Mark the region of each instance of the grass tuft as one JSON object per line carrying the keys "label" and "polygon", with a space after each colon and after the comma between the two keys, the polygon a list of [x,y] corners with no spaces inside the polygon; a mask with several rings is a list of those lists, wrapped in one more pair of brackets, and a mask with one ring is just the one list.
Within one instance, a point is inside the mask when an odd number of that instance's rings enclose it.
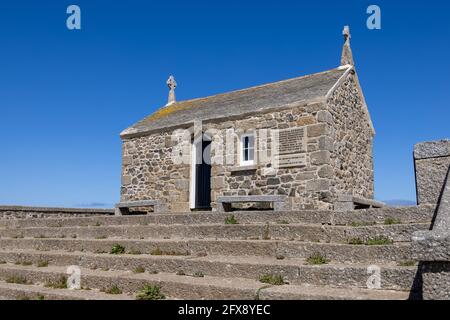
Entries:
{"label": "grass tuft", "polygon": [[115,295],[122,294],[122,291],[118,286],[114,285],[110,287],[105,289],[104,292],[107,294]]}
{"label": "grass tuft", "polygon": [[162,300],[166,297],[162,294],[159,286],[146,285],[146,286],[139,291],[136,296],[136,300]]}
{"label": "grass tuft", "polygon": [[416,265],[416,262],[411,260],[412,261],[404,261],[398,262],[398,266],[405,267],[411,267]]}
{"label": "grass tuft", "polygon": [[397,219],[389,217],[385,219],[384,224],[386,225],[390,225],[401,224],[401,221]]}
{"label": "grass tuft", "polygon": [[10,276],[6,280],[5,279],[6,283],[15,284],[30,284],[26,278],[22,276]]}
{"label": "grass tuft", "polygon": [[279,275],[267,274],[260,276],[259,281],[263,283],[274,285],[284,285],[285,283],[283,276]]}
{"label": "grass tuft", "polygon": [[63,276],[61,276],[58,280],[52,281],[48,281],[45,285],[45,287],[56,289],[67,289],[67,277]]}
{"label": "grass tuft", "polygon": [[393,244],[393,240],[387,237],[383,236],[377,236],[379,237],[370,238],[366,240],[366,245],[389,245]]}
{"label": "grass tuft", "polygon": [[141,266],[139,266],[133,269],[133,273],[140,274],[138,273],[143,273],[145,272],[145,268]]}
{"label": "grass tuft", "polygon": [[123,247],[123,246],[119,244],[115,244],[112,248],[110,252],[112,254],[117,254],[115,255],[124,254],[125,252],[125,247]]}
{"label": "grass tuft", "polygon": [[36,265],[37,265],[38,268],[47,267],[48,267],[49,263],[48,261],[44,260],[39,260]]}
{"label": "grass tuft", "polygon": [[236,216],[232,215],[225,218],[225,224],[228,225],[234,225],[238,224],[238,222],[235,217]]}
{"label": "grass tuft", "polygon": [[327,258],[319,253],[315,253],[313,254],[307,258],[306,263],[306,264],[311,265],[320,265],[327,264],[329,261]]}
{"label": "grass tuft", "polygon": [[349,240],[348,243],[348,244],[353,245],[364,245],[364,241],[362,239],[358,238],[353,238]]}

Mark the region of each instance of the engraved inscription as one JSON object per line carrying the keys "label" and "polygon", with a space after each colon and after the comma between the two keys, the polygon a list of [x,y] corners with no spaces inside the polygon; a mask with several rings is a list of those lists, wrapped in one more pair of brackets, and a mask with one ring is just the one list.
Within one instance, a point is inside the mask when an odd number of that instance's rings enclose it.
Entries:
{"label": "engraved inscription", "polygon": [[281,155],[275,156],[275,167],[282,168],[293,167],[306,166],[306,154],[302,153],[304,154]]}
{"label": "engraved inscription", "polygon": [[292,128],[284,130],[278,130],[275,135],[275,140],[277,143],[277,147],[274,154],[274,166],[280,168],[293,167],[306,166],[307,162],[306,157],[307,148],[306,133],[306,127],[302,127],[298,128]]}
{"label": "engraved inscription", "polygon": [[280,155],[284,154],[288,154],[306,152],[306,130],[305,126],[300,128],[295,128],[284,130],[280,130],[278,134],[279,148],[279,153]]}

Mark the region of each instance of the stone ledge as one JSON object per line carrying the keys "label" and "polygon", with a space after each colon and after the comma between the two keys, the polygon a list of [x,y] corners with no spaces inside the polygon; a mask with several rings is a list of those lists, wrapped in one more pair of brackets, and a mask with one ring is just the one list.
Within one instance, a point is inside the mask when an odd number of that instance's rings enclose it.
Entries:
{"label": "stone ledge", "polygon": [[338,211],[343,211],[354,210],[356,206],[363,206],[368,207],[365,209],[374,208],[382,208],[386,206],[385,203],[374,200],[347,194],[339,194],[337,198],[337,202],[333,205],[335,205],[335,210]]}
{"label": "stone ledge", "polygon": [[272,202],[274,211],[292,211],[292,202],[290,201],[288,196],[282,195],[252,195],[250,196],[219,196],[216,201],[218,204],[217,208],[218,212],[231,211],[231,204],[235,203],[268,202]]}
{"label": "stone ledge", "polygon": [[116,204],[115,207],[118,208],[126,208],[139,207],[154,206],[159,204],[159,201],[155,200],[140,200],[142,201],[137,201],[121,202]]}
{"label": "stone ledge", "polygon": [[57,214],[61,213],[86,214],[113,214],[115,210],[111,209],[105,209],[83,208],[69,208],[47,207],[39,207],[17,206],[0,206],[0,212],[6,212],[4,211],[13,212],[27,212],[52,213]]}
{"label": "stone ledge", "polygon": [[249,166],[238,166],[230,168],[229,171],[233,173],[233,172],[250,171],[254,171],[258,170],[258,166],[256,165],[251,165]]}
{"label": "stone ledge", "polygon": [[426,142],[416,144],[414,148],[414,157],[416,160],[432,158],[450,156],[450,140],[446,139],[445,140]]}

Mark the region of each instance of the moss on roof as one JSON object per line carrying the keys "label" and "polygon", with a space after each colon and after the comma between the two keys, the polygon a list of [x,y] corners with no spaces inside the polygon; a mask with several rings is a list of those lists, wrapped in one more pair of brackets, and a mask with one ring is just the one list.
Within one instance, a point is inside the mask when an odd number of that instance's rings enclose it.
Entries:
{"label": "moss on roof", "polygon": [[196,120],[207,120],[224,118],[257,112],[262,112],[265,110],[280,107],[299,102],[308,102],[325,96],[328,92],[345,72],[346,69],[339,68],[297,78],[282,81],[217,95],[179,102],[163,107],[144,119],[138,122],[120,134],[124,138],[131,136],[144,134],[154,131],[192,123]]}

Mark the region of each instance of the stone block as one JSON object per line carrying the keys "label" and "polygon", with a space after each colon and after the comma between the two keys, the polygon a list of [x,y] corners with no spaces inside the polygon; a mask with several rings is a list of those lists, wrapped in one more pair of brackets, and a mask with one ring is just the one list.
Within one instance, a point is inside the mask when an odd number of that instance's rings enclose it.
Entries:
{"label": "stone block", "polygon": [[317,137],[328,134],[328,124],[324,123],[319,123],[321,124],[312,125],[307,127],[307,135],[309,138],[313,137]]}
{"label": "stone block", "polygon": [[319,138],[319,150],[330,151],[334,151],[334,140],[328,136],[323,136]]}
{"label": "stone block", "polygon": [[316,124],[316,120],[314,116],[304,116],[306,117],[302,117],[297,120],[296,123],[299,126],[303,126]]}
{"label": "stone block", "polygon": [[297,174],[296,179],[297,181],[301,181],[310,180],[316,178],[316,173],[314,172],[301,172]]}
{"label": "stone block", "polygon": [[325,166],[320,167],[318,171],[318,176],[321,178],[332,178],[334,175],[334,170],[332,166],[328,165],[323,165]]}
{"label": "stone block", "polygon": [[317,121],[320,123],[326,123],[330,124],[334,123],[334,120],[332,115],[329,111],[325,110],[322,110],[317,113]]}
{"label": "stone block", "polygon": [[212,179],[212,183],[211,185],[213,189],[221,189],[225,187],[226,185],[225,181],[225,177],[221,176],[219,177],[213,177]]}
{"label": "stone block", "polygon": [[450,156],[450,140],[439,140],[441,141],[436,141],[420,143],[415,145],[414,150],[414,159],[423,159],[441,157]]}
{"label": "stone block", "polygon": [[311,164],[314,165],[318,165],[329,164],[331,159],[330,158],[330,152],[328,151],[320,151],[312,153],[311,154],[310,158],[311,160]]}
{"label": "stone block", "polygon": [[130,176],[122,176],[122,185],[130,185],[132,181],[132,177]]}
{"label": "stone block", "polygon": [[124,166],[131,165],[132,163],[132,157],[130,156],[124,156],[122,159],[122,163]]}
{"label": "stone block", "polygon": [[317,179],[313,180],[307,181],[306,186],[306,190],[309,191],[317,192],[320,191],[325,191],[329,190],[330,184],[329,180],[327,179]]}
{"label": "stone block", "polygon": [[271,178],[267,179],[267,185],[277,185],[281,183],[279,182],[281,182],[279,178]]}
{"label": "stone block", "polygon": [[189,212],[190,210],[190,206],[189,202],[174,202],[170,204],[170,208],[172,212]]}
{"label": "stone block", "polygon": [[448,157],[441,157],[422,159],[416,159],[415,163],[416,175],[416,184],[418,199],[418,204],[432,204],[436,205],[438,201],[450,164],[450,156]]}

